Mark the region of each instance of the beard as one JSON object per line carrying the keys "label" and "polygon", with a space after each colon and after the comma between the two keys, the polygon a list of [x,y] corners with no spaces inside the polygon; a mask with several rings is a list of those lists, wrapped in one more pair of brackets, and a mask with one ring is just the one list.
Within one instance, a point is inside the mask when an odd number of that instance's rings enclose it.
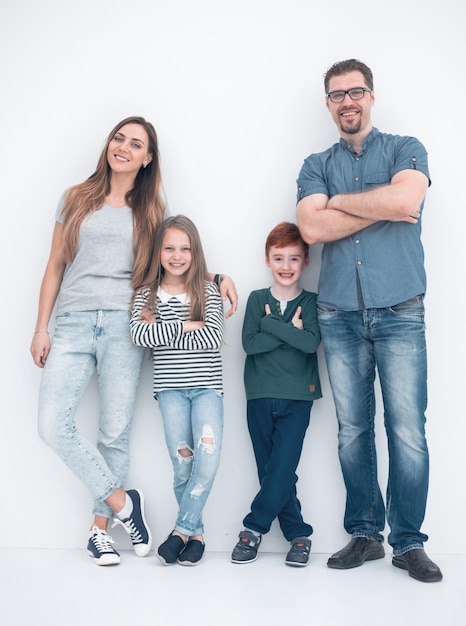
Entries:
{"label": "beard", "polygon": [[359,133],[361,129],[361,124],[360,120],[357,124],[351,125],[346,125],[345,127],[344,123],[342,123],[340,125],[343,132],[349,135]]}

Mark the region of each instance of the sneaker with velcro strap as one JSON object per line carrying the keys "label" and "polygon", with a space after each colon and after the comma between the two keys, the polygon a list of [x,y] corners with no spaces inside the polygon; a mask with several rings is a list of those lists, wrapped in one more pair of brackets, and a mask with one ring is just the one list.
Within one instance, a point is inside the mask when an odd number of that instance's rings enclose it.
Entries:
{"label": "sneaker with velcro strap", "polygon": [[261,535],[257,535],[252,532],[247,530],[244,530],[239,533],[239,540],[233,550],[231,557],[231,562],[239,564],[252,562],[256,560],[258,551],[261,541]]}
{"label": "sneaker with velcro strap", "polygon": [[286,556],[285,563],[290,566],[299,567],[303,567],[308,566],[311,547],[311,540],[307,537],[296,537],[291,542],[290,549]]}

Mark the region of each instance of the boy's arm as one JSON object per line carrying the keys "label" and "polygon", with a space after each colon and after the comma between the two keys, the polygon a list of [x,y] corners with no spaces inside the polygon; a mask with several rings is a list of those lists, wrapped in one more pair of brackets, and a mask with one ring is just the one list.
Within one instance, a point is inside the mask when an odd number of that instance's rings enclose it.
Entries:
{"label": "boy's arm", "polygon": [[265,315],[265,304],[259,296],[258,292],[252,292],[249,297],[247,302],[242,331],[242,340],[243,348],[247,354],[258,354],[272,351],[284,343],[280,339],[262,330],[261,325],[261,321]]}
{"label": "boy's arm", "polygon": [[[294,348],[306,353],[313,353],[317,350],[321,339],[317,318],[316,301],[318,296],[314,293],[309,293],[306,298],[301,300],[299,306],[301,309],[300,317],[302,321],[302,329],[295,326],[292,321],[286,323],[280,318],[274,315],[267,315],[262,321],[262,326],[263,330],[279,339],[283,343],[287,344]],[[297,315],[295,310],[292,315]]]}

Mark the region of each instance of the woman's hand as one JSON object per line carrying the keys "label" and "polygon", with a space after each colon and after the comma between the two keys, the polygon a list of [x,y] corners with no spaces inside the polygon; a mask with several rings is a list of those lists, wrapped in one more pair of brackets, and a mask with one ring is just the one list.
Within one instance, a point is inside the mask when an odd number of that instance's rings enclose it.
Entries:
{"label": "woman's hand", "polygon": [[50,337],[47,331],[40,331],[34,333],[30,348],[31,355],[36,366],[43,368],[45,365],[51,346],[51,342]]}
{"label": "woman's hand", "polygon": [[221,297],[223,301],[229,300],[231,304],[230,309],[225,313],[225,317],[228,318],[232,316],[236,312],[238,303],[238,297],[235,285],[233,281],[229,276],[225,275],[221,275],[220,289]]}

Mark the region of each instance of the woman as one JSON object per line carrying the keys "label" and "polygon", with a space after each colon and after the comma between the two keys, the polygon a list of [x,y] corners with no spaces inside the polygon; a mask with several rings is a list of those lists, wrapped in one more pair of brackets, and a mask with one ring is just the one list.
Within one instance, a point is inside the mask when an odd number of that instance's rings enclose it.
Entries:
{"label": "woman", "polygon": [[[142,117],[129,117],[117,124],[108,137],[94,173],[85,181],[68,189],[58,207],[50,255],[41,286],[37,321],[30,350],[36,365],[43,370],[39,401],[39,434],[88,488],[94,499],[93,520],[87,550],[98,565],[118,564],[121,558],[113,546],[113,540],[106,532],[109,519],[115,515],[115,523],[121,523],[130,536],[137,556],[146,556],[151,549],[152,537],[144,516],[144,499],[140,490],[123,490],[129,463],[129,435],[143,354],[143,350],[133,344],[129,331],[129,312],[133,284],[139,283],[147,270],[154,234],[164,215],[157,135],[152,125]],[[100,399],[99,435],[97,445],[90,442],[77,428],[74,418],[76,410],[94,371],[97,371]],[[229,278],[222,284],[223,298],[227,293],[233,305],[227,315],[236,311],[236,295],[233,283]],[[47,328],[56,303],[56,322],[52,346]]]}

